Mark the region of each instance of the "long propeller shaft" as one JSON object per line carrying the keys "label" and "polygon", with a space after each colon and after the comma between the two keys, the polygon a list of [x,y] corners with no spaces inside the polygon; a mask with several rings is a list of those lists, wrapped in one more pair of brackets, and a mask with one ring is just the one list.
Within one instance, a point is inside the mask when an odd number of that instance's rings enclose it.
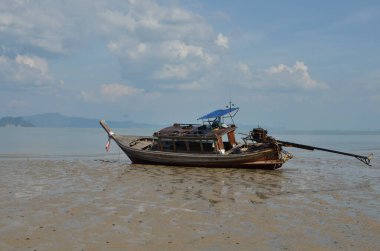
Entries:
{"label": "long propeller shaft", "polygon": [[371,153],[368,157],[366,156],[365,156],[349,153],[339,151],[323,148],[312,146],[306,145],[290,142],[278,140],[275,140],[284,146],[285,147],[294,147],[312,151],[315,150],[323,151],[338,154],[354,157],[367,165],[371,166],[370,165],[370,162],[372,158],[372,154]]}

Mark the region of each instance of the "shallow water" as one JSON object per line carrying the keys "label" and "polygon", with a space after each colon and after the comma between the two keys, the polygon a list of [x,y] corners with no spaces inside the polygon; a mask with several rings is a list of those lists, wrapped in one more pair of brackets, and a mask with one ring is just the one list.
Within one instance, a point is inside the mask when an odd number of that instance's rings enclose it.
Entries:
{"label": "shallow water", "polygon": [[[30,151],[20,146],[22,150],[9,148],[0,154],[0,250],[7,250],[179,250],[253,250],[271,250],[275,249],[294,250],[377,250],[380,246],[380,166],[378,158],[380,151],[379,135],[354,135],[350,137],[338,135],[323,136],[319,135],[277,135],[281,139],[347,151],[361,153],[374,152],[375,158],[371,168],[352,158],[326,153],[287,149],[297,156],[280,169],[273,171],[218,168],[182,168],[131,164],[128,158],[112,144],[112,153],[104,154],[103,150],[106,137],[101,134],[86,134],[80,129],[74,133],[71,128],[69,134],[74,134],[79,143],[71,149],[62,150],[51,145],[37,143],[31,135],[28,144],[36,146]],[[70,145],[70,136],[61,135],[61,145]],[[42,139],[50,137],[40,132]],[[84,151],[78,146],[86,146],[90,142]],[[54,143],[54,135],[49,138]]]}

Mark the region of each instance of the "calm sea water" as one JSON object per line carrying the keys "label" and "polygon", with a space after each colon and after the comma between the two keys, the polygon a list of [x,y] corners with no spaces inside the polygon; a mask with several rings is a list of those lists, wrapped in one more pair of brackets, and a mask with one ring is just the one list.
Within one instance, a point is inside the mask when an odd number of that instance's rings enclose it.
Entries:
{"label": "calm sea water", "polygon": [[[99,128],[0,128],[0,137],[1,141],[0,148],[0,156],[5,157],[10,157],[61,158],[78,158],[82,157],[87,158],[95,157],[96,158],[105,155],[105,145],[107,140],[107,136],[103,129]],[[154,129],[139,129],[134,128],[130,129],[120,129],[116,130],[119,134],[144,135],[151,135]],[[114,143],[108,155],[118,154],[119,151]]]}
{"label": "calm sea water", "polygon": [[[106,134],[101,128],[85,129],[61,128],[0,128],[0,250],[50,250],[57,247],[62,250],[107,250],[111,247],[116,250],[233,250],[237,249],[250,250],[255,247],[260,250],[338,250],[379,250],[380,243],[380,135],[348,134],[344,135],[292,134],[279,133],[272,136],[282,140],[365,155],[373,152],[374,158],[370,167],[351,157],[316,151],[287,148],[295,157],[287,162],[282,168],[274,171],[234,169],[181,168],[161,166],[133,165],[113,142],[110,153],[105,152]],[[150,135],[155,129],[113,129],[117,134]]]}
{"label": "calm sea water", "polygon": [[[0,157],[26,157],[82,157],[101,156],[106,154],[104,148],[107,140],[106,134],[102,128],[4,128],[0,128]],[[379,156],[380,146],[380,134],[347,134],[343,135],[337,134],[295,134],[278,133],[273,135],[276,138],[286,141],[290,141],[303,144],[311,145],[359,154],[363,154],[374,153],[375,157]],[[134,128],[129,129],[115,129],[114,131],[120,134],[143,135],[150,135],[158,128],[146,128],[142,129]],[[308,156],[334,158],[333,154],[320,152],[310,152],[291,148],[287,148],[290,152],[296,152],[302,156]],[[114,143],[111,148],[110,154],[118,154],[119,150]]]}

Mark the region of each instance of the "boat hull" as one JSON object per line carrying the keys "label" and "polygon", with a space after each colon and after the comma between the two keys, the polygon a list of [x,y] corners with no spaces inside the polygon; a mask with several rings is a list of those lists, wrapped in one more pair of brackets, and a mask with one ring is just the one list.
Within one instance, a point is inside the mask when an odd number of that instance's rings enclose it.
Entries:
{"label": "boat hull", "polygon": [[246,153],[232,154],[226,155],[214,153],[210,154],[184,153],[149,150],[145,150],[135,149],[115,140],[118,145],[133,163],[161,165],[182,166],[203,167],[237,168],[275,169],[282,167],[283,162],[279,156],[278,149],[274,146],[261,147],[254,151]]}
{"label": "boat hull", "polygon": [[273,143],[262,144],[258,145],[249,145],[245,151],[237,151],[239,152],[228,151],[224,154],[215,152],[211,153],[173,152],[175,151],[161,151],[152,147],[154,142],[152,137],[142,137],[136,136],[118,135],[112,132],[112,131],[104,121],[99,122],[108,134],[109,138],[114,140],[118,145],[130,159],[134,163],[160,165],[183,166],[199,167],[234,168],[276,169],[281,167],[286,160],[282,154],[281,147]]}

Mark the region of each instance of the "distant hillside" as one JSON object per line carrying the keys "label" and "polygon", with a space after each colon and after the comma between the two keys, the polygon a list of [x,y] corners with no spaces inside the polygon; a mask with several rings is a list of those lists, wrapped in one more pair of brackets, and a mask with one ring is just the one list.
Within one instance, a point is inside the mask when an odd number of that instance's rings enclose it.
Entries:
{"label": "distant hillside", "polygon": [[21,117],[4,117],[0,119],[0,127],[32,127],[35,126],[31,123],[27,121],[26,121]]}
{"label": "distant hillside", "polygon": [[[0,127],[12,126],[31,127],[62,127],[85,128],[92,128],[99,127],[99,120],[79,117],[71,117],[67,116],[57,113],[47,113],[43,114],[39,114],[30,116],[18,117],[4,117],[0,119]],[[127,127],[150,127],[153,125],[138,123],[131,121],[109,121],[110,125],[116,128]]]}

